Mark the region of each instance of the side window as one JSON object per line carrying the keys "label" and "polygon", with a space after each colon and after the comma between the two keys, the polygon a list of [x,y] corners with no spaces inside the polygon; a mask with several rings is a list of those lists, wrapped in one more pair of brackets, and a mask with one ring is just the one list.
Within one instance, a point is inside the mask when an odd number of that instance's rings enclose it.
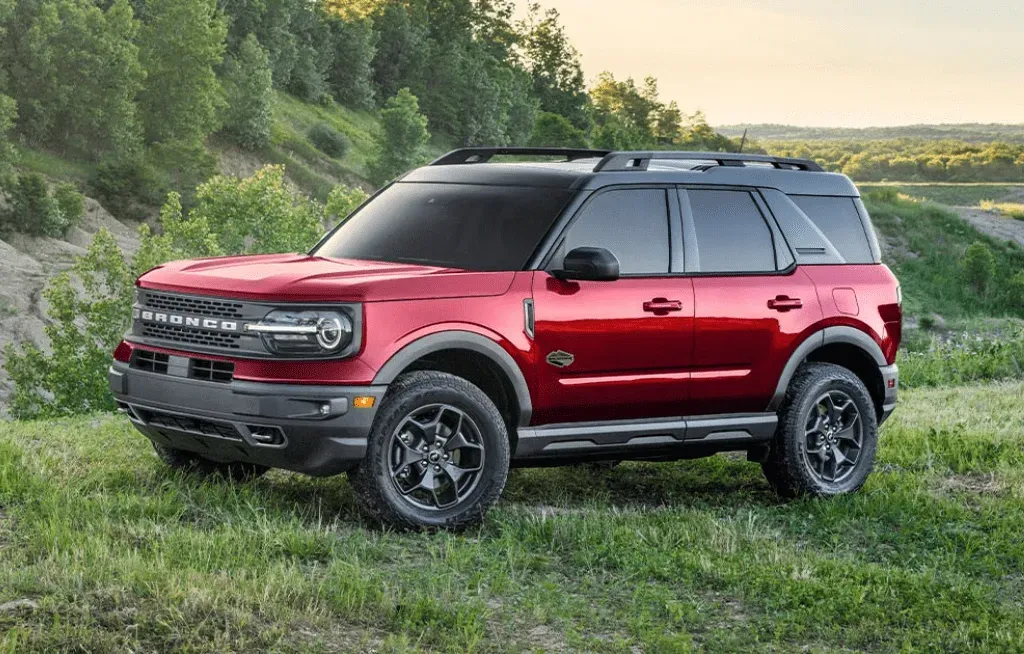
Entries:
{"label": "side window", "polygon": [[619,261],[621,274],[668,274],[670,265],[669,238],[669,221],[665,191],[661,189],[625,189],[604,192],[592,199],[569,227],[555,265],[560,265],[561,258],[572,249],[579,247],[600,247],[609,250]]}
{"label": "side window", "polygon": [[687,190],[693,218],[700,268],[701,272],[733,273],[738,272],[770,272],[776,270],[776,260],[771,232],[754,200],[746,191]]}
{"label": "side window", "polygon": [[853,199],[846,197],[826,197],[791,195],[791,199],[801,209],[829,240],[848,264],[865,264],[874,262],[867,236]]}

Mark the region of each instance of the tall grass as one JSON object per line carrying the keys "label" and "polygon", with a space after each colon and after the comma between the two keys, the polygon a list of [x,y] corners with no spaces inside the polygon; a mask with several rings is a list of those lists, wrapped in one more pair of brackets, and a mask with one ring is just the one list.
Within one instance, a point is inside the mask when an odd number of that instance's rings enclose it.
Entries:
{"label": "tall grass", "polygon": [[957,385],[966,383],[1024,378],[1024,329],[1012,328],[1005,333],[993,337],[972,332],[963,332],[944,337],[935,335],[923,349],[901,350],[898,361],[900,368],[900,382],[902,386],[909,388]]}
{"label": "tall grass", "polygon": [[980,207],[986,211],[993,211],[1005,216],[1019,220],[1024,220],[1024,204],[1020,203],[1000,203],[986,200],[980,203]]}

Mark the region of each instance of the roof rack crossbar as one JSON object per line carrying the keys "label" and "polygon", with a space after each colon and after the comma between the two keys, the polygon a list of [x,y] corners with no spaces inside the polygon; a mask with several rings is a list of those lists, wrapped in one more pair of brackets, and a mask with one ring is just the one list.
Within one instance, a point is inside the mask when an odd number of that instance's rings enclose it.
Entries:
{"label": "roof rack crossbar", "polygon": [[779,157],[766,155],[712,152],[647,151],[608,152],[594,168],[594,172],[607,171],[645,171],[652,160],[677,160],[712,161],[721,166],[742,166],[746,162],[767,163],[778,169],[793,169],[812,172],[823,172],[822,167],[813,160]]}
{"label": "roof rack crossbar", "polygon": [[582,159],[607,157],[611,152],[607,150],[575,149],[571,148],[519,147],[471,147],[454,150],[431,162],[430,166],[462,164],[485,163],[495,156],[501,155],[522,156],[562,156],[568,161]]}

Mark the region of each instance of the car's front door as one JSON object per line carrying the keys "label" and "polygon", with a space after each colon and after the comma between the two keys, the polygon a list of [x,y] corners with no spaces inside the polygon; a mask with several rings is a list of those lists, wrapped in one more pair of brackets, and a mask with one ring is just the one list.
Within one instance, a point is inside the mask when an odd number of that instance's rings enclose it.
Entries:
{"label": "car's front door", "polygon": [[765,411],[787,359],[806,331],[823,317],[813,281],[799,268],[756,190],[704,189],[679,190],[683,218],[687,270],[694,275],[695,318],[694,351],[691,387],[696,414],[744,413]]}
{"label": "car's front door", "polygon": [[534,403],[534,424],[615,420],[684,415],[689,394],[689,370],[693,353],[693,287],[690,279],[682,275],[681,238],[674,190],[662,188],[623,188],[601,191],[587,201],[567,228],[547,268],[558,269],[566,253],[577,247],[604,247],[618,258],[621,277],[614,281],[564,281],[543,270],[534,276],[535,338],[538,353],[536,375],[538,396]]}

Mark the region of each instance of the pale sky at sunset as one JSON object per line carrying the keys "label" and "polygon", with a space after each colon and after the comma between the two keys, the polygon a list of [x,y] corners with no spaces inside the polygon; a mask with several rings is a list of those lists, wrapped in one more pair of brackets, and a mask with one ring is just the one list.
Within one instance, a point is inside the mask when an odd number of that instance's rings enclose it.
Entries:
{"label": "pale sky at sunset", "polygon": [[663,100],[677,100],[684,111],[704,110],[713,126],[751,121],[800,125],[864,127],[921,123],[980,122],[1024,123],[1024,3],[1014,0],[699,0],[540,0],[543,7],[558,8],[570,37],[580,52],[588,85],[601,70],[611,70],[617,78],[657,76]]}

